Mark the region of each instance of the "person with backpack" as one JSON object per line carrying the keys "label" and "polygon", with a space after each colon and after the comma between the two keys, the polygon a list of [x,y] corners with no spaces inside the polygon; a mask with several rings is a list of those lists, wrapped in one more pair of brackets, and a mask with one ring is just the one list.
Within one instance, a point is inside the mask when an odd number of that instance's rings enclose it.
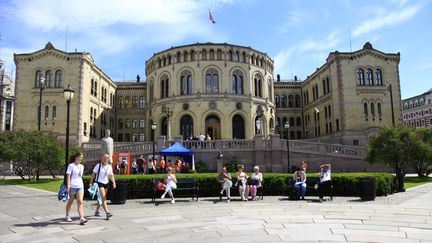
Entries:
{"label": "person with backpack", "polygon": [[89,221],[84,217],[83,206],[84,187],[82,178],[84,171],[84,167],[81,163],[82,157],[83,159],[82,153],[78,152],[71,157],[70,162],[67,168],[65,176],[66,191],[69,193],[70,197],[66,204],[66,214],[65,219],[68,223],[73,221],[69,215],[73,202],[76,198],[77,203],[77,207],[80,218],[80,224],[83,225]]}
{"label": "person with backpack", "polygon": [[[102,206],[106,214],[106,220],[113,216],[109,211],[107,204],[106,196],[109,186],[109,182],[108,178],[110,178],[112,183],[112,188],[114,189],[116,188],[116,184],[112,168],[109,163],[109,155],[104,153],[101,157],[101,162],[96,165],[93,170],[91,177],[89,186],[91,187],[94,182],[98,184],[100,195],[102,199]],[[100,206],[98,202],[95,212],[95,216],[101,216],[99,210]]]}

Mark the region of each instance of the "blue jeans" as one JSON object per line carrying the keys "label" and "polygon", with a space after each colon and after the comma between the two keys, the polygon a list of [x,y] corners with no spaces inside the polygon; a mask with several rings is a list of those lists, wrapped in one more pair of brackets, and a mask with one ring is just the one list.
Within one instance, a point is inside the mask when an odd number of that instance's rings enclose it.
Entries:
{"label": "blue jeans", "polygon": [[304,198],[306,191],[306,183],[298,182],[296,183],[295,183],[294,187],[297,192],[299,196],[300,197]]}

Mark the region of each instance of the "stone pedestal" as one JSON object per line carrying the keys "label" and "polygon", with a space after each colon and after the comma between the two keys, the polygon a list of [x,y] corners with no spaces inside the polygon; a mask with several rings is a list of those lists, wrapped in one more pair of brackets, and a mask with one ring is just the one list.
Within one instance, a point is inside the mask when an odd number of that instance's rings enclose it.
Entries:
{"label": "stone pedestal", "polygon": [[221,172],[222,169],[224,165],[224,163],[223,159],[217,159],[217,172]]}

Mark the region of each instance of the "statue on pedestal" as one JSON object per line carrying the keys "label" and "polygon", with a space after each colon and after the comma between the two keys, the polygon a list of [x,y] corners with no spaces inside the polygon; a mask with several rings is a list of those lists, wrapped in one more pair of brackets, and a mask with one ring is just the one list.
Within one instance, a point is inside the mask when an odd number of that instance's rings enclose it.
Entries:
{"label": "statue on pedestal", "polygon": [[107,129],[105,131],[105,136],[101,141],[101,154],[108,154],[109,156],[109,163],[111,164],[113,161],[112,157],[113,153],[114,144],[113,140],[110,136],[110,131],[111,130]]}

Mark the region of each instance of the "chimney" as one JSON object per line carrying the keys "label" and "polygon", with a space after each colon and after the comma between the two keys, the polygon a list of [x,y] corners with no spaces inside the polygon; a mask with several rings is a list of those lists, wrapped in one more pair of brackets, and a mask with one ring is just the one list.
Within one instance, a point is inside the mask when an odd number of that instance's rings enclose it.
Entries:
{"label": "chimney", "polygon": [[139,73],[136,77],[137,83],[140,83],[140,78]]}
{"label": "chimney", "polygon": [[280,82],[280,74],[277,74],[277,82]]}

